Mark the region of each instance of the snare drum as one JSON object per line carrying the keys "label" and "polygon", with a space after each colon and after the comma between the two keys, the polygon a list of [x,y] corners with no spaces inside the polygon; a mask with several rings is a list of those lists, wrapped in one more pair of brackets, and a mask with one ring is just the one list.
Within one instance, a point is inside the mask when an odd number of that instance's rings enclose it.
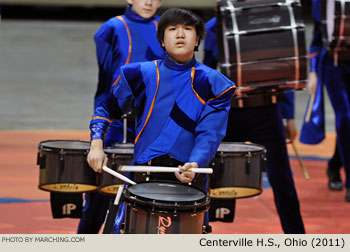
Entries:
{"label": "snare drum", "polygon": [[[343,60],[350,60],[350,55],[349,51],[350,43],[350,0],[321,0],[321,20],[322,38],[325,45],[331,50],[341,51],[345,51],[347,57]],[[344,53],[342,53],[340,57],[344,57]]]}
{"label": "snare drum", "polygon": [[[121,165],[130,165],[133,159],[134,148],[134,144],[130,143],[118,143],[113,146],[108,148],[105,148],[104,151],[108,158],[108,162],[107,166],[113,170],[125,175],[126,174],[118,171],[118,167]],[[110,173],[102,172],[99,177],[99,186],[98,188],[99,192],[106,194],[116,194],[118,190],[119,186],[123,185],[124,183],[123,181],[109,174]]]}
{"label": "snare drum", "polygon": [[210,178],[210,197],[227,199],[232,198],[242,198],[254,196],[260,194],[262,191],[262,172],[265,168],[266,158],[266,150],[262,145],[234,142],[220,143],[220,145],[212,162],[212,166],[214,171]]}
{"label": "snare drum", "polygon": [[38,143],[38,158],[37,163],[40,167],[39,189],[47,191],[56,192],[79,193],[97,190],[97,175],[89,166],[87,162],[87,156],[90,146],[89,142],[76,140],[49,140]]}
{"label": "snare drum", "polygon": [[210,198],[205,192],[197,188],[182,183],[174,182],[151,181],[149,182],[142,182],[136,185],[126,188],[124,192],[124,200],[126,204],[125,233],[140,234],[202,234],[203,229],[204,213],[209,209]]}
{"label": "snare drum", "polygon": [[298,0],[292,1],[277,1],[267,0],[251,2],[238,2],[231,0],[220,0],[218,3],[218,13],[217,24],[219,65],[222,72],[229,78],[235,82],[242,92],[249,92],[253,90],[263,93],[267,90],[274,89],[282,89],[291,88],[296,90],[305,88],[307,80],[307,61],[305,39],[305,27],[302,16],[301,5]]}

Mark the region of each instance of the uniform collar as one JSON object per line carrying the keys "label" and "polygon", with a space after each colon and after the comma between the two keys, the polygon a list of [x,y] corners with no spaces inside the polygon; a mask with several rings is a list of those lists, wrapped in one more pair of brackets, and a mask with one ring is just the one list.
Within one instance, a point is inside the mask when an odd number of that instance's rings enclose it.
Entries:
{"label": "uniform collar", "polygon": [[151,18],[147,18],[147,19],[140,16],[134,11],[133,11],[131,6],[129,3],[128,5],[125,12],[125,16],[129,19],[133,21],[140,22],[144,22],[144,23],[154,20],[154,19],[153,15]]}
{"label": "uniform collar", "polygon": [[165,53],[164,60],[164,62],[165,66],[173,70],[179,70],[177,71],[185,70],[189,68],[192,68],[196,63],[195,55],[189,62],[183,64],[174,62],[167,53]]}

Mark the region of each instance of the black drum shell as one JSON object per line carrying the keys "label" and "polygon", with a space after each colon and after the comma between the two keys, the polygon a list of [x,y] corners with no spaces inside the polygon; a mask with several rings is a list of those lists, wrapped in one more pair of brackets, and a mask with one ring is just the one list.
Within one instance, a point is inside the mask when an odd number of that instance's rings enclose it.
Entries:
{"label": "black drum shell", "polygon": [[[209,208],[210,198],[205,192],[197,188],[181,183],[165,181],[152,181],[150,182],[142,182],[136,185],[142,188],[142,193],[131,192],[132,186],[125,189],[124,194],[124,200],[126,204],[125,233],[140,233],[155,234],[202,234],[204,214]],[[152,194],[148,193],[147,188],[154,185],[156,189],[159,184],[159,190],[157,190],[165,199],[159,199],[152,198]],[[197,195],[195,200],[190,199],[186,201],[186,191],[181,190],[184,188],[188,191],[189,195],[192,195],[194,191]],[[174,187],[174,191],[170,193],[166,187],[163,191],[164,185]],[[182,200],[171,201],[172,196],[177,198],[182,197]],[[177,188],[181,189],[179,195]]]}
{"label": "black drum shell", "polygon": [[[285,58],[269,60],[251,62],[247,64],[241,64],[239,68],[238,65],[232,64],[229,70],[223,68],[222,71],[225,75],[231,73],[231,79],[237,80],[238,74],[241,74],[242,83],[242,87],[248,87],[250,91],[252,89],[257,92],[260,91],[260,93],[265,92],[265,89],[281,89],[292,88],[297,90],[305,88],[306,84],[307,76],[306,70],[308,61],[306,57],[299,57],[297,63],[295,59],[289,58]],[[299,74],[301,74],[300,78],[296,80],[295,78],[296,74],[296,69],[295,64],[299,64]],[[244,92],[244,89],[241,90]],[[278,71],[275,69],[279,69]]]}
{"label": "black drum shell", "polygon": [[38,148],[38,165],[40,166],[39,185],[39,189],[52,192],[75,193],[94,191],[97,189],[97,174],[89,166],[87,162],[87,156],[90,146],[89,142],[76,140],[47,140],[39,143]]}
{"label": "black drum shell", "polygon": [[[225,199],[234,198],[244,198],[259,195],[262,191],[262,172],[265,168],[266,156],[266,149],[262,145],[233,142],[222,142],[212,162],[213,173],[210,177],[210,198],[221,198]],[[231,147],[238,146],[249,146],[253,149],[250,151],[220,151],[220,147],[228,150],[231,145]],[[249,165],[247,164],[249,159]]]}
{"label": "black drum shell", "polygon": [[168,213],[160,213],[148,211],[141,209],[135,208],[128,204],[126,208],[125,233],[130,234],[202,234],[203,228],[204,211],[196,213],[170,214]]}
{"label": "black drum shell", "polygon": [[[130,143],[118,143],[113,146],[108,148],[105,148],[104,151],[108,159],[107,167],[125,176],[127,173],[118,171],[119,165],[130,165],[133,160],[134,144]],[[109,174],[109,173],[104,172],[99,175],[98,191],[103,194],[114,195],[117,193],[119,186],[123,185],[124,181],[121,180]]]}

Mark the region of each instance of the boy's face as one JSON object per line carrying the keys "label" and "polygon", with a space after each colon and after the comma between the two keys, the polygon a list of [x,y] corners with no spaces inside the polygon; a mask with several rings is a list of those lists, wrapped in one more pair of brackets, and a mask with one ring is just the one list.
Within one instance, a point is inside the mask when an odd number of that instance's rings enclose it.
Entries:
{"label": "boy's face", "polygon": [[162,0],[127,0],[128,3],[132,5],[132,10],[134,11],[140,16],[144,18],[149,18],[153,16],[156,12],[159,7],[160,7]]}
{"label": "boy's face", "polygon": [[198,46],[199,40],[199,36],[197,36],[196,30],[195,26],[186,25],[180,24],[176,24],[178,25],[169,26],[165,29],[164,34],[162,45],[166,50],[170,57],[171,57],[180,63],[184,63],[188,61],[193,57],[194,53],[194,47]]}

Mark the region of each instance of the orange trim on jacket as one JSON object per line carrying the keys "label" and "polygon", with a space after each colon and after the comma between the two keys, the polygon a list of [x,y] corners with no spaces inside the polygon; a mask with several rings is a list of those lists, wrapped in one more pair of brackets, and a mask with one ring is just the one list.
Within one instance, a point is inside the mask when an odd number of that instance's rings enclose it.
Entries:
{"label": "orange trim on jacket", "polygon": [[[125,64],[128,64],[130,60],[131,56],[132,48],[132,40],[129,27],[128,26],[126,22],[123,18],[122,16],[117,16],[115,17],[122,21],[126,29],[129,41],[129,45],[128,56]],[[120,75],[119,75],[116,80],[113,84],[114,87],[117,83],[118,83],[120,79]]]}
{"label": "orange trim on jacket", "polygon": [[111,123],[115,120],[111,120],[103,117],[96,116],[96,117],[91,118],[91,120],[100,119],[108,121],[110,123]]}
{"label": "orange trim on jacket", "polygon": [[159,86],[159,81],[160,79],[159,74],[159,70],[157,61],[158,60],[154,61],[156,66],[157,72],[157,86],[155,94],[150,108],[145,122],[142,128],[135,139],[135,144],[137,143],[142,133],[148,122],[150,117],[153,110],[154,105],[158,90]]}
{"label": "orange trim on jacket", "polygon": [[191,70],[191,86],[194,93],[200,102],[205,105],[206,103],[198,94],[194,89],[193,84],[194,79],[195,75],[195,66],[193,66]]}

